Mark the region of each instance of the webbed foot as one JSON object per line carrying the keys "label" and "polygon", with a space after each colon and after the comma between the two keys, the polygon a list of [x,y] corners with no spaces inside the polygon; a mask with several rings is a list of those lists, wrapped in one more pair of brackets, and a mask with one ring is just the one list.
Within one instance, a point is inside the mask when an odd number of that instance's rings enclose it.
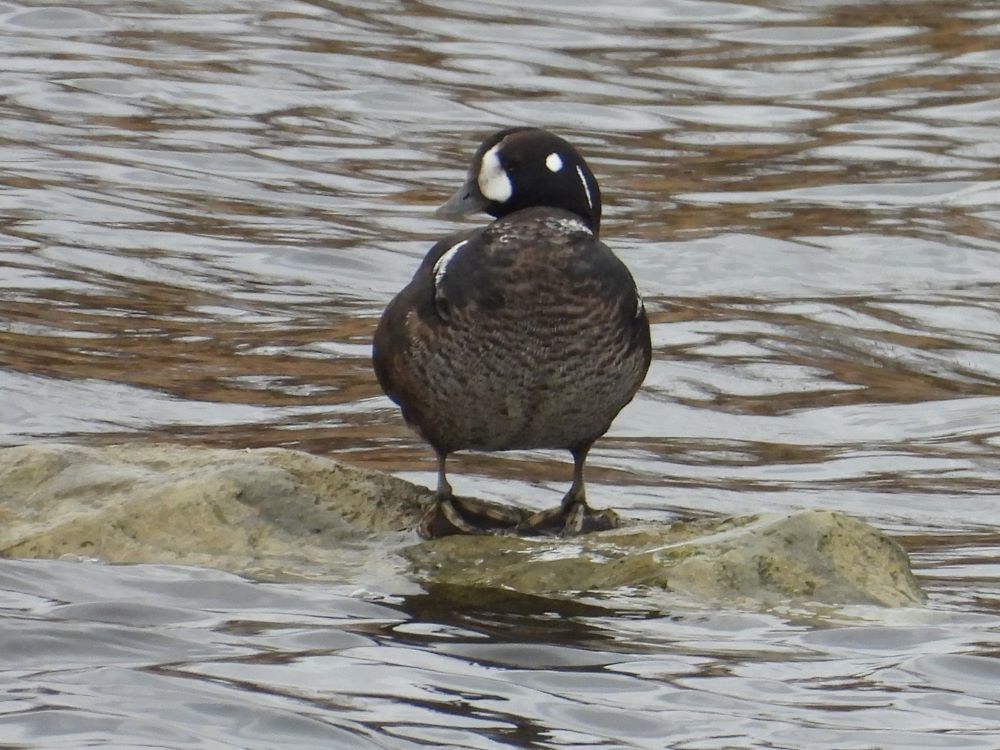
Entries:
{"label": "webbed foot", "polygon": [[424,538],[429,539],[458,534],[497,534],[511,531],[519,527],[527,518],[529,513],[525,510],[475,498],[460,498],[452,495],[443,497],[439,495],[430,509],[426,512],[419,525],[418,532]]}
{"label": "webbed foot", "polygon": [[525,535],[551,535],[570,536],[597,531],[602,531],[619,527],[621,523],[619,515],[612,509],[594,510],[581,500],[534,513],[516,527],[517,533]]}

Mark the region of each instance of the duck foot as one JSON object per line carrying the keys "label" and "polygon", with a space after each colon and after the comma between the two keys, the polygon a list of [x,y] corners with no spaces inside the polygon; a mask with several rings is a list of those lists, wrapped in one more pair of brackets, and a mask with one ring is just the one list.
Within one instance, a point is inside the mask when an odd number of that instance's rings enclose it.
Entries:
{"label": "duck foot", "polygon": [[505,533],[516,529],[528,519],[529,513],[525,510],[475,498],[462,498],[451,496],[437,499],[421,520],[417,531],[424,539],[431,539],[458,534],[484,535]]}
{"label": "duck foot", "polygon": [[574,502],[568,505],[562,505],[534,513],[516,527],[516,532],[525,535],[552,535],[569,536],[618,528],[621,524],[620,516],[612,509],[594,510],[584,502]]}

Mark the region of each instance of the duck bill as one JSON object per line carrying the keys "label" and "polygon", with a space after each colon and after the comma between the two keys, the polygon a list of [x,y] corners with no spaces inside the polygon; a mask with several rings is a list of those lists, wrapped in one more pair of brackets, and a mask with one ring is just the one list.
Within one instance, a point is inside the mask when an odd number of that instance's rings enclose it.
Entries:
{"label": "duck bill", "polygon": [[478,212],[484,210],[489,202],[480,192],[477,185],[470,179],[445,203],[436,210],[436,216],[460,216]]}

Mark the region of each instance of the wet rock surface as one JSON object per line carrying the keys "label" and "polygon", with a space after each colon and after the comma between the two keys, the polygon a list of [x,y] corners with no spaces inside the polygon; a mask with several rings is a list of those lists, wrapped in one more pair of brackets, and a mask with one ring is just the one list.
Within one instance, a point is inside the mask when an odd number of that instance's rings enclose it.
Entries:
{"label": "wet rock surface", "polygon": [[746,607],[772,606],[790,601],[898,606],[918,603],[925,597],[911,573],[906,553],[893,541],[868,524],[832,511],[808,510],[786,515],[777,514],[685,523],[633,525],[602,533],[583,535],[572,539],[487,537],[471,545],[468,538],[449,537],[409,549],[408,555],[425,579],[445,583],[508,588],[528,594],[573,589],[580,591],[642,586],[669,590],[692,599]]}
{"label": "wet rock surface", "polygon": [[363,470],[306,453],[279,449],[230,450],[170,445],[125,444],[98,448],[47,444],[0,449],[0,553],[8,557],[83,557],[118,563],[155,562],[206,566],[268,578],[300,575],[350,577],[352,571],[392,564],[392,551],[415,540],[410,531],[431,493],[390,475]]}
{"label": "wet rock surface", "polygon": [[403,587],[414,582],[507,590],[546,595],[640,587],[667,590],[696,601],[755,607],[793,601],[833,604],[872,603],[898,607],[924,600],[904,550],[876,529],[844,514],[821,510],[673,524],[628,524],[619,529],[574,537],[455,536],[421,543],[413,531],[431,499],[430,491],[389,475],[288,449],[230,450],[164,445],[130,444],[102,447],[44,444],[0,449],[0,553],[7,557],[94,558],[113,563],[152,562],[190,564],[230,570],[262,578],[315,577]]}

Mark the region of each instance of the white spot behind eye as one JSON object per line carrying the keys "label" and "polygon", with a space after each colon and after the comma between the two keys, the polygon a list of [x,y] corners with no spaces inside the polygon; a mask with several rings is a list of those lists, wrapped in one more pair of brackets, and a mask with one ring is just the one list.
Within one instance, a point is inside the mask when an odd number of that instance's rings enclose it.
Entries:
{"label": "white spot behind eye", "polygon": [[480,190],[484,197],[491,201],[498,203],[503,203],[510,199],[513,191],[511,182],[500,162],[498,152],[501,144],[497,144],[485,152],[481,160],[477,181]]}
{"label": "white spot behind eye", "polygon": [[557,152],[552,152],[546,158],[545,163],[547,168],[554,173],[559,172],[563,166],[563,161]]}
{"label": "white spot behind eye", "polygon": [[590,190],[581,165],[576,165],[576,171],[584,189],[588,206],[592,211],[594,207]]}
{"label": "white spot behind eye", "polygon": [[437,260],[433,268],[435,290],[438,289],[443,281],[448,265],[452,261],[459,250],[468,243],[468,240],[462,240],[451,247]]}

